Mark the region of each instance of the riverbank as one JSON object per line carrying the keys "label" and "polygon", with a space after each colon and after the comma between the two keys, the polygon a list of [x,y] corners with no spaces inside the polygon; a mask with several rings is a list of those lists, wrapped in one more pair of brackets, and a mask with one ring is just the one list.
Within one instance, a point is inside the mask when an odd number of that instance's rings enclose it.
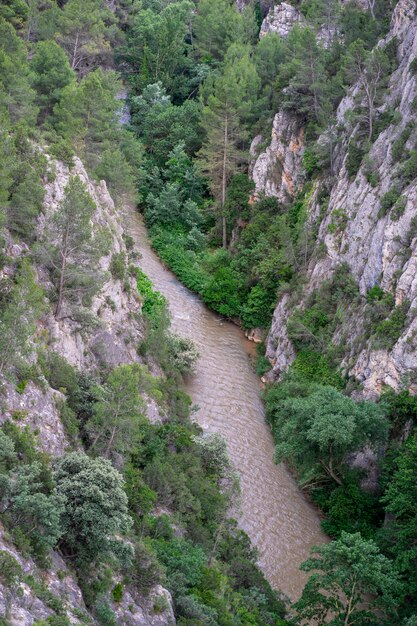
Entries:
{"label": "riverbank", "polygon": [[317,512],[307,501],[286,468],[273,462],[274,445],[270,431],[264,419],[264,410],[259,391],[259,380],[254,372],[248,356],[251,346],[241,329],[212,312],[165,267],[151,248],[143,222],[135,210],[131,208],[126,216],[128,233],[133,237],[137,251],[141,254],[141,267],[156,287],[168,300],[174,331],[193,340],[201,356],[195,376],[187,383],[186,390],[199,408],[194,417],[205,430],[222,434],[226,440],[232,461],[240,476],[241,488],[241,510],[239,522],[259,551],[259,564],[273,587],[280,590],[293,600],[298,597],[307,579],[298,567],[308,556],[311,546],[326,541]]}

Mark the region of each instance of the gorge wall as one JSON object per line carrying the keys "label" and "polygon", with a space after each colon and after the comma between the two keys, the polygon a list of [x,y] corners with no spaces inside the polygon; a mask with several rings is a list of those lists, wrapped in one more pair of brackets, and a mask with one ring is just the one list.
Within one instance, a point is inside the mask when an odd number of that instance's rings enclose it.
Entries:
{"label": "gorge wall", "polygon": [[[341,139],[336,151],[334,175],[325,180],[319,177],[315,181],[308,205],[310,226],[317,231],[313,252],[308,265],[301,300],[294,304],[288,293],[282,296],[276,307],[267,343],[267,354],[272,364],[272,376],[277,379],[295,358],[295,352],[287,332],[287,322],[294,309],[304,307],[309,296],[331,277],[337,267],[346,264],[358,284],[361,295],[365,298],[369,290],[376,285],[393,295],[397,306],[407,303],[408,313],[399,337],[390,349],[375,349],[372,340],[359,338],[364,324],[365,306],[347,311],[334,336],[335,344],[344,335],[348,347],[340,365],[347,375],[353,376],[362,384],[364,395],[371,396],[380,393],[385,384],[398,389],[404,384],[416,392],[417,322],[415,312],[417,292],[416,274],[417,254],[417,230],[415,216],[417,186],[414,180],[400,181],[404,161],[412,155],[417,136],[415,125],[415,102],[417,83],[412,64],[417,54],[417,23],[415,3],[411,0],[400,0],[393,13],[390,32],[380,46],[384,46],[395,40],[398,45],[397,54],[398,65],[390,77],[378,114],[395,112],[395,121],[387,126],[371,144],[367,158],[363,158],[355,174],[348,170],[349,148],[355,129],[349,120],[349,112],[353,108],[359,87],[355,85],[342,100],[337,110],[337,124]],[[284,111],[279,111],[274,120],[271,145],[257,157],[252,165],[252,176],[258,193],[275,196],[282,202],[288,202],[301,188],[304,178],[302,162],[303,144],[303,129],[299,121]],[[396,189],[392,208],[385,209],[388,191]],[[280,4],[269,16],[267,23],[273,26],[275,14],[284,15]],[[326,200],[319,202],[320,192],[325,185],[329,190]],[[275,24],[275,32],[283,33],[283,23],[279,20]],[[253,145],[252,153],[260,142],[258,137]]]}
{"label": "gorge wall", "polygon": [[[93,222],[107,227],[109,235],[108,253],[99,259],[98,268],[105,273],[105,281],[102,289],[90,304],[88,320],[75,319],[65,311],[57,320],[49,308],[38,322],[36,333],[33,339],[34,353],[45,348],[52,350],[70,363],[92,374],[96,368],[111,367],[140,360],[136,350],[138,343],[144,336],[144,324],[141,312],[141,304],[134,277],[116,278],[111,274],[111,260],[113,255],[123,255],[124,262],[136,263],[136,259],[127,250],[121,221],[104,181],[96,183],[88,175],[81,161],[75,158],[71,170],[61,162],[49,159],[50,182],[45,182],[44,212],[39,217],[38,236],[42,237],[46,217],[57,211],[70,176],[78,176],[85,185],[96,207]],[[71,624],[98,623],[87,610],[75,574],[58,553],[53,551],[47,568],[40,568],[33,559],[17,550],[6,529],[0,524],[0,550],[9,553],[19,564],[27,580],[19,584],[19,592],[11,594],[6,582],[0,578],[0,612],[8,617],[8,623],[14,626],[30,626],[39,620],[46,620],[55,616],[54,599],[62,603],[64,614]],[[66,433],[61,417],[61,410],[65,397],[64,392],[53,389],[45,378],[38,384],[29,380],[22,390],[2,375],[0,380],[3,390],[0,412],[0,425],[9,420],[23,429],[27,427],[36,434],[41,450],[54,459],[74,448]],[[128,585],[120,602],[110,602],[118,623],[130,626],[168,626],[175,623],[170,592],[157,584],[146,597],[132,585]],[[11,236],[7,252],[12,261],[27,253],[27,246],[12,241]],[[37,283],[48,290],[48,274],[42,263],[34,265]],[[146,399],[148,418],[154,420],[159,418],[158,407],[152,399]],[[29,580],[42,581],[43,592],[39,593],[39,585],[31,587]],[[6,265],[2,270],[2,278],[12,269]],[[156,604],[162,608],[154,611]]]}

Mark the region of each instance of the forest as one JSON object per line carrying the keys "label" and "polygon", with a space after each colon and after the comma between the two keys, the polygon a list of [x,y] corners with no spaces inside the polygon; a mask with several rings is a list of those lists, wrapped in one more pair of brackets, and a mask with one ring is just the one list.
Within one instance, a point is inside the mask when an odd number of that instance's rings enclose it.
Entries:
{"label": "forest", "polygon": [[[24,426],[25,411],[14,410],[12,419],[0,420],[0,520],[12,544],[46,573],[51,563],[51,550],[57,550],[76,576],[87,611],[70,621],[61,599],[50,591],[41,577],[29,576],[8,550],[0,549],[0,573],[5,609],[0,624],[11,625],[9,612],[24,584],[54,613],[32,622],[36,626],[98,623],[104,626],[120,624],[113,609],[130,585],[145,597],[157,583],[171,592],[178,626],[277,626],[314,623],[350,626],[417,626],[417,399],[405,383],[397,390],[384,386],[378,399],[360,397],[360,382],[340,367],[349,350],[349,339],[333,340],[346,315],[364,314],[361,341],[389,351],[397,341],[412,310],[409,300],[397,303],[392,293],[376,284],[364,293],[345,262],[300,304],[320,225],[309,220],[310,201],[316,196],[323,216],[338,172],[337,156],[344,135],[336,112],[343,97],[357,84],[345,170],[352,179],[362,167],[372,188],[380,183],[368,153],[381,132],[400,123],[396,108],[379,109],[399,62],[396,37],[386,40],[396,0],[373,0],[366,9],[359,3],[334,0],[292,0],[304,19],[283,38],[274,32],[259,37],[262,22],[274,3],[264,0],[249,2],[241,10],[230,0],[3,0],[0,4],[0,415],[6,384],[23,394],[29,382],[61,392],[60,418],[71,446],[57,459],[40,450],[37,433]],[[294,603],[272,588],[257,565],[257,552],[229,513],[238,497],[239,484],[222,437],[204,435],[193,419],[192,400],[182,391],[183,379],[192,374],[199,356],[194,346],[171,331],[167,302],[139,267],[129,236],[124,235],[126,251],[111,253],[110,227],[92,222],[96,207],[81,177],[71,176],[55,214],[44,212],[45,185],[57,176],[53,163],[60,162],[71,170],[80,158],[93,181],[105,180],[118,212],[127,204],[142,213],[153,249],[182,282],[219,315],[247,329],[259,328],[267,336],[276,304],[284,293],[290,297],[291,313],[286,326],[296,357],[278,382],[269,378],[263,392],[267,421],[274,437],[276,463],[284,461],[318,511],[330,542],[316,547],[300,568],[310,575],[300,598]],[[58,321],[68,317],[86,334],[95,328],[90,306],[108,277],[98,260],[110,253],[109,275],[129,292],[132,279],[141,302],[145,336],[136,349],[141,362],[84,370],[71,364],[41,337],[40,322],[48,312]],[[287,202],[255,192],[250,173],[250,146],[255,135],[267,136],[278,110],[290,112],[304,128],[303,185]],[[417,147],[406,148],[416,124],[409,121],[393,148],[398,166],[397,183],[381,196],[380,218],[400,219],[405,209],[401,194],[417,177]],[[364,486],[364,470],[352,467],[351,457],[364,448],[375,451],[378,479],[372,490]],[[148,422],[144,398],[153,398],[166,417],[159,423]],[[272,368],[261,343],[255,370],[262,377]],[[347,216],[333,211],[330,235],[344,230]],[[323,47],[316,33],[325,29],[329,44]],[[8,253],[15,242],[24,253],[14,258]],[[162,602],[153,608],[156,615],[167,609]],[[40,285],[39,268],[48,279]]]}

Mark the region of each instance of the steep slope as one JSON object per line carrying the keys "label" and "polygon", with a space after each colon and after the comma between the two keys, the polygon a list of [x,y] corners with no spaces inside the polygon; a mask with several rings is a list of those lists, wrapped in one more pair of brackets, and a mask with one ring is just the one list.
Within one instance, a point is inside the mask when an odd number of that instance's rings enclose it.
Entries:
{"label": "steep slope", "polygon": [[[342,131],[342,140],[337,152],[335,179],[317,180],[310,204],[310,223],[318,232],[313,254],[306,273],[306,282],[298,308],[304,308],[310,295],[331,277],[337,267],[346,264],[358,284],[363,302],[347,311],[334,336],[335,344],[344,336],[347,346],[341,364],[347,373],[361,382],[367,395],[379,393],[385,384],[397,389],[405,381],[415,390],[414,368],[417,355],[414,339],[417,321],[414,312],[416,297],[415,272],[417,247],[415,219],[416,185],[412,168],[413,148],[417,137],[414,128],[414,100],[417,89],[412,63],[417,53],[417,21],[415,15],[415,3],[411,0],[403,0],[398,3],[393,14],[390,33],[380,45],[386,45],[395,38],[398,43],[398,66],[391,76],[382,104],[378,110],[379,115],[396,110],[396,121],[380,132],[370,148],[367,158],[359,157],[359,167],[354,174],[349,168],[349,150],[355,130],[348,120],[358,88],[354,86],[340,104],[337,113],[338,124]],[[397,307],[407,302],[408,314],[399,335],[389,348],[375,349],[375,343],[368,337],[360,337],[366,324],[366,293],[376,285],[386,292],[392,293]],[[295,357],[295,351],[287,333],[287,323],[294,310],[289,295],[285,294],[276,307],[267,344],[267,354],[273,364],[273,376],[278,377]],[[267,190],[273,188],[273,194],[282,198],[281,192],[274,189],[274,176],[280,176],[282,162],[293,161],[293,140],[288,141],[288,123],[274,128],[274,142],[286,143],[281,152],[279,167],[272,167],[273,174],[262,187]],[[320,203],[317,198],[323,185],[330,186],[329,197]],[[302,178],[302,168],[298,165],[293,176]],[[408,178],[403,173],[406,162],[409,168]],[[259,180],[255,163],[254,180]],[[391,205],[388,192],[394,193]],[[370,178],[370,167],[374,176]]]}
{"label": "steep slope", "polygon": [[[46,183],[44,210],[39,219],[38,236],[42,236],[45,220],[57,211],[70,177],[78,176],[84,183],[96,207],[93,219],[95,224],[106,225],[110,234],[108,253],[99,260],[99,268],[106,273],[106,279],[102,289],[90,304],[88,325],[72,318],[69,311],[56,320],[49,307],[38,323],[31,360],[45,349],[52,350],[72,364],[92,373],[103,367],[112,368],[121,364],[139,361],[136,347],[145,334],[141,306],[134,276],[114,278],[110,272],[113,255],[121,255],[126,265],[128,257],[122,225],[104,181],[96,183],[88,175],[81,161],[76,159],[72,168],[50,158],[49,167],[51,181]],[[30,626],[39,620],[52,618],[57,614],[67,617],[72,624],[97,623],[87,610],[75,574],[58,553],[52,551],[48,567],[40,568],[34,560],[17,549],[5,528],[0,526],[0,551],[10,554],[21,567],[22,581],[13,592],[4,578],[0,580],[0,613],[6,616],[12,626]],[[13,422],[24,432],[27,427],[36,436],[41,450],[54,459],[72,448],[75,443],[69,439],[62,418],[62,408],[66,397],[65,390],[54,390],[43,376],[38,380],[27,380],[20,386],[3,376],[1,380],[3,396],[0,411],[0,423]],[[167,626],[175,623],[170,592],[157,584],[146,597],[133,586],[126,586],[122,601],[110,603],[118,623],[134,626]],[[11,259],[27,254],[27,245],[13,243],[11,237],[7,251]],[[41,263],[35,266],[38,283],[47,289],[49,285],[47,271]],[[149,417],[154,420],[159,411],[154,401],[148,399]],[[5,277],[10,271],[10,267],[6,266],[2,270]]]}

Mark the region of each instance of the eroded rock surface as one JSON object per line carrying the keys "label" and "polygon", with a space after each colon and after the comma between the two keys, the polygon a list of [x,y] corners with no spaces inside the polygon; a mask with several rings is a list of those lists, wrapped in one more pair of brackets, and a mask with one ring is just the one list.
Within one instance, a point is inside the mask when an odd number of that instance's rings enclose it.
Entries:
{"label": "eroded rock surface", "polygon": [[[255,194],[258,198],[261,195],[277,197],[284,204],[293,198],[302,186],[304,178],[301,165],[304,148],[304,130],[301,122],[288,111],[281,110],[276,115],[274,119],[271,136],[271,141],[268,147],[257,156],[251,169],[251,173],[255,186]],[[252,143],[251,154],[255,156],[261,144],[261,137],[257,136]]]}
{"label": "eroded rock surface", "polygon": [[[397,305],[407,300],[410,304],[408,318],[401,336],[391,350],[374,349],[369,341],[359,352],[355,352],[355,343],[364,325],[361,312],[356,312],[354,322],[346,311],[344,330],[351,351],[341,364],[349,374],[356,377],[363,385],[365,395],[371,397],[379,394],[385,384],[397,389],[404,383],[417,392],[417,318],[415,314],[417,303],[417,230],[415,209],[417,205],[417,183],[414,179],[401,192],[401,210],[382,212],[381,197],[396,185],[395,180],[401,165],[393,156],[392,147],[406,127],[410,128],[415,119],[412,103],[417,94],[417,79],[410,70],[410,64],[417,55],[417,23],[415,2],[411,0],[400,0],[393,13],[391,31],[381,46],[397,36],[398,44],[398,68],[393,72],[380,112],[393,108],[401,114],[400,122],[393,123],[378,136],[370,148],[368,161],[372,166],[377,183],[373,186],[368,182],[365,159],[354,177],[350,178],[345,165],[352,131],[347,114],[353,105],[358,86],[353,87],[340,104],[337,117],[344,129],[337,159],[336,181],[331,188],[328,206],[321,216],[313,195],[310,205],[312,221],[318,224],[316,248],[307,271],[307,279],[301,304],[306,301],[307,296],[329,278],[338,266],[346,263],[357,282],[363,296],[374,284],[393,293]],[[302,131],[295,120],[285,119],[280,112],[274,121],[273,140],[270,147],[258,157],[253,172],[257,191],[276,196],[281,201],[297,187],[297,181],[302,180],[300,157],[302,153]],[[267,343],[267,354],[273,364],[273,373],[276,378],[287,368],[295,356],[286,333],[286,323],[291,312],[284,298],[278,303]],[[414,149],[417,139],[417,131],[414,127],[403,147],[403,152]],[[288,176],[293,185],[286,184]]]}

